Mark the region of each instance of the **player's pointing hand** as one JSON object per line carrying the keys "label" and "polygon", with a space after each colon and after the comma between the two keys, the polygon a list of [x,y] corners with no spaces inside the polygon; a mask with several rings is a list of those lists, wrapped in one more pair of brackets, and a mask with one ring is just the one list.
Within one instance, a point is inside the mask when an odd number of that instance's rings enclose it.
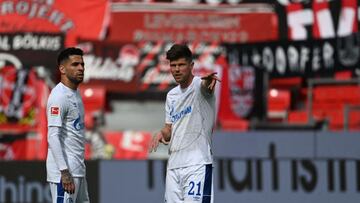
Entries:
{"label": "player's pointing hand", "polygon": [[217,81],[221,82],[221,80],[216,76],[217,72],[213,72],[209,74],[202,77],[201,78],[204,82],[205,80],[205,85],[207,89],[212,92],[214,89],[215,85]]}

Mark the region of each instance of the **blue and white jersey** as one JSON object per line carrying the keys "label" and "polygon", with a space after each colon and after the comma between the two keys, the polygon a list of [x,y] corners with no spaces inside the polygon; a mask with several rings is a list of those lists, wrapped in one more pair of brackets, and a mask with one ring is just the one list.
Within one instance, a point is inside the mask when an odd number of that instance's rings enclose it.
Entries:
{"label": "blue and white jersey", "polygon": [[[85,177],[85,165],[84,161],[85,143],[84,114],[84,106],[79,91],[73,90],[67,87],[64,84],[60,83],[54,88],[53,88],[49,97],[47,105],[47,115],[48,127],[55,126],[60,127],[61,131],[59,139],[66,163],[73,177]],[[46,166],[47,166],[47,180],[51,182],[59,182],[61,176],[60,171],[55,161],[53,154],[49,148],[48,150]]]}
{"label": "blue and white jersey", "polygon": [[215,96],[202,91],[201,88],[201,77],[194,77],[192,83],[185,89],[181,89],[179,85],[168,92],[166,100],[166,117],[165,122],[172,125],[172,132],[169,151],[170,155],[168,162],[168,169],[178,168],[200,164],[212,164],[211,141],[212,132],[215,121]]}

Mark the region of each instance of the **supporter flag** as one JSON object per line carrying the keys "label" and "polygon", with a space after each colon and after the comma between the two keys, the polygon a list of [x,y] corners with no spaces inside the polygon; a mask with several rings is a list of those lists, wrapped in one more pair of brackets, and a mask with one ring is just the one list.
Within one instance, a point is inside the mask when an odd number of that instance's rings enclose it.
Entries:
{"label": "supporter flag", "polygon": [[76,44],[76,39],[80,37],[88,39],[103,39],[105,36],[105,32],[109,21],[110,9],[110,2],[106,0],[98,0],[94,1],[82,0],[78,0],[75,2],[72,0],[58,0],[48,1],[16,0],[0,0],[1,11],[0,22],[0,32],[14,32],[18,31],[37,32],[67,33],[66,45],[68,46]]}

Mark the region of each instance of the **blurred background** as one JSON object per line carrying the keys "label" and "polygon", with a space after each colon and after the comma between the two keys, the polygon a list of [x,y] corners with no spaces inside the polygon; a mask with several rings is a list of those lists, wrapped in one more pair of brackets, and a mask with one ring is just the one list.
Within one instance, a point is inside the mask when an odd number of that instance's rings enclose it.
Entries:
{"label": "blurred background", "polygon": [[242,202],[253,203],[275,202],[282,203],[326,202],[331,203],[345,202],[351,203],[360,201],[360,85],[360,6],[358,0],[76,0],[0,0],[0,203],[27,202],[49,202],[51,198],[46,179],[45,163],[47,148],[46,102],[51,89],[61,79],[56,65],[57,52],[66,47],[75,46],[83,49],[86,68],[84,82],[80,87],[85,107],[87,177],[91,202],[109,203],[114,202],[163,202],[164,185],[168,148],[162,145],[156,153],[148,153],[148,144],[153,134],[163,127],[165,119],[165,98],[168,91],[176,85],[169,71],[169,67],[164,54],[173,43],[187,43],[194,54],[194,75],[203,75],[216,70],[222,81],[216,86],[217,104],[217,117],[213,137],[215,163],[214,172],[215,202],[232,203]]}

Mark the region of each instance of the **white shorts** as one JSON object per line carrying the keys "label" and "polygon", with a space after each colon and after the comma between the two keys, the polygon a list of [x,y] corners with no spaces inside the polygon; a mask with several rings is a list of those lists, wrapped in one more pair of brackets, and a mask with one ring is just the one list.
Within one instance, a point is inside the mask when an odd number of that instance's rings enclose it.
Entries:
{"label": "white shorts", "polygon": [[165,197],[165,203],[213,203],[213,182],[212,180],[213,176],[212,169],[213,167],[211,163],[206,165],[197,165],[188,167],[172,169],[168,169],[166,174]]}
{"label": "white shorts", "polygon": [[87,183],[86,178],[73,177],[75,178],[73,178],[75,185],[75,192],[74,194],[70,194],[64,191],[64,189],[62,185],[62,183],[55,183],[49,182],[52,198],[52,203],[90,203],[89,199],[87,187]]}

